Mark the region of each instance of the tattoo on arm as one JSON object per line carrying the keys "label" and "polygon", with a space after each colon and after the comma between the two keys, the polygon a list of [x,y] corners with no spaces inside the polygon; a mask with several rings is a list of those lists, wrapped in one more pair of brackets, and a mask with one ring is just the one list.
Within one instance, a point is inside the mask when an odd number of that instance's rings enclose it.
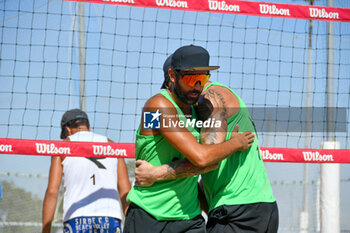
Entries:
{"label": "tattoo on arm", "polygon": [[162,179],[164,180],[168,180],[186,177],[198,175],[212,170],[217,168],[217,165],[213,165],[208,167],[202,168],[197,167],[195,166],[185,158],[184,159],[176,160],[167,165],[167,171],[165,175],[164,175]]}
{"label": "tattoo on arm", "polygon": [[201,144],[215,144],[224,142],[226,138],[227,124],[227,113],[226,102],[221,93],[215,90],[209,89],[204,95],[199,102],[198,110],[199,108],[198,114],[200,119],[207,118],[204,120],[211,118],[221,122],[221,128],[217,128],[213,127],[209,128],[202,128],[201,133]]}

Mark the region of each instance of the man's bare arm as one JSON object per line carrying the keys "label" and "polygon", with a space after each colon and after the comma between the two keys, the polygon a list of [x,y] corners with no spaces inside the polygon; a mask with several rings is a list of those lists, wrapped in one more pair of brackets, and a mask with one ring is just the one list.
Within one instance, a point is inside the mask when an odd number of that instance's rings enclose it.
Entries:
{"label": "man's bare arm", "polygon": [[176,160],[165,166],[166,172],[162,175],[164,176],[157,180],[164,180],[181,178],[185,177],[198,175],[212,170],[217,168],[219,166],[215,165],[217,164],[206,167],[202,168],[203,167],[196,167],[185,158],[184,159]]}
{"label": "man's bare arm", "polygon": [[129,204],[126,200],[127,195],[129,192],[131,188],[129,181],[129,178],[126,164],[124,158],[118,158],[118,162],[117,169],[118,177],[117,186],[119,193],[122,206],[123,210],[124,216],[126,216],[127,210],[129,206],[130,202]]}
{"label": "man's bare arm", "polygon": [[218,91],[214,89],[208,89],[201,97],[198,103],[197,112],[198,115],[201,120],[214,119],[221,122],[221,128],[212,127],[202,128],[201,131],[201,144],[218,144],[223,142],[226,140],[227,128],[227,119],[228,117],[227,112],[226,101],[222,94]]}
{"label": "man's bare arm", "polygon": [[154,166],[147,162],[143,160],[136,160],[135,178],[136,180],[135,184],[139,186],[152,186],[155,182],[165,180],[171,180],[186,177],[202,174],[217,168],[217,165],[212,165],[204,168],[195,166],[185,158],[176,160],[168,164],[165,164],[161,166]]}
{"label": "man's bare arm", "polygon": [[51,161],[49,179],[48,185],[46,190],[45,197],[43,202],[42,219],[42,233],[49,233],[51,232],[51,228],[52,222],[53,221],[56,208],[59,189],[60,186],[63,173],[63,169],[61,163],[61,159],[59,156],[55,156],[50,159],[52,160]]}

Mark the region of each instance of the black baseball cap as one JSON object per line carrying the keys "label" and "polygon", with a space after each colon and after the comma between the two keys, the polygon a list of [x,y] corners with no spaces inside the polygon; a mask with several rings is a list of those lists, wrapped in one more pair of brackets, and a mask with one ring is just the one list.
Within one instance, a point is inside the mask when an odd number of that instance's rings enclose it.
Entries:
{"label": "black baseball cap", "polygon": [[166,60],[163,65],[164,79],[164,81],[161,87],[161,89],[165,89],[167,88],[167,84],[169,80],[169,76],[168,71],[171,66],[172,55],[170,55]]}
{"label": "black baseball cap", "polygon": [[187,45],[189,46],[185,46],[181,47],[174,52],[172,56],[171,63],[171,67],[176,70],[189,71],[200,71],[215,70],[219,68],[221,66],[209,66],[209,61],[210,57],[208,51],[202,47],[193,45]]}
{"label": "black baseball cap", "polygon": [[68,122],[69,122],[76,119],[87,119],[88,121],[88,117],[87,114],[83,111],[79,109],[73,109],[66,111],[63,115],[61,121],[61,129],[62,129],[60,138],[62,139],[66,138],[64,136],[65,132],[65,128]]}

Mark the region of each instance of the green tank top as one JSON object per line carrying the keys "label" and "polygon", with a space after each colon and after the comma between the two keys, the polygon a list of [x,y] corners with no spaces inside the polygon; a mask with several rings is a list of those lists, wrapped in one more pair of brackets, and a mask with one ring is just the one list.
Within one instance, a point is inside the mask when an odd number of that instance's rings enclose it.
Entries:
{"label": "green tank top", "polygon": [[[203,184],[210,210],[211,210],[222,205],[234,205],[247,204],[261,202],[274,202],[275,200],[272,190],[260,153],[258,138],[256,136],[252,145],[248,150],[241,152],[237,152],[231,156],[221,161],[217,169],[202,175]],[[232,90],[228,87],[217,82],[213,82],[208,85],[206,89],[212,85],[216,85],[224,87],[230,90],[239,100],[240,108],[236,114],[227,119],[228,126],[226,140],[230,139],[232,131],[237,123],[239,126],[239,132],[251,131],[255,133],[255,128],[249,112],[245,104],[239,96]]]}
{"label": "green tank top", "polygon": [[[153,186],[145,187],[133,186],[128,195],[127,200],[134,203],[150,214],[158,220],[187,220],[192,219],[201,213],[197,196],[198,193],[197,188],[198,176],[191,177],[167,181],[156,182]],[[185,157],[181,153],[172,146],[162,135],[146,136],[140,134],[140,129],[139,127],[136,134],[135,155],[136,160],[144,160],[150,163],[154,166],[158,166],[172,162],[176,158],[180,159]],[[181,110],[172,99],[167,91],[164,90],[160,93],[172,103],[176,109],[180,120],[186,122],[186,118]],[[200,135],[198,129],[190,127],[187,128],[196,138],[199,142]],[[195,118],[195,112],[192,107],[192,119]]]}

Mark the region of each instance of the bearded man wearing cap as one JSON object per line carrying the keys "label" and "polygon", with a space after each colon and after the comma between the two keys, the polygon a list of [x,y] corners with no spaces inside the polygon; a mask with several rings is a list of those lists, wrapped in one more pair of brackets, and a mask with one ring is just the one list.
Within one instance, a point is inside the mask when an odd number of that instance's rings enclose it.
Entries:
{"label": "bearded man wearing cap", "polygon": [[[121,232],[121,224],[122,214],[125,214],[128,206],[126,200],[126,196],[130,189],[130,186],[126,164],[123,158],[95,158],[73,157],[53,156],[51,162],[48,186],[45,195],[43,206],[43,223],[42,232],[47,233],[51,231],[51,226],[55,213],[59,189],[62,177],[64,178],[63,220],[64,224],[64,232],[74,233],[89,232]],[[61,125],[61,133],[60,138],[66,141],[93,142],[113,142],[105,136],[91,132],[90,125],[87,114],[83,111],[79,109],[73,109],[68,111],[62,116]]]}
{"label": "bearded man wearing cap", "polygon": [[[195,166],[209,170],[215,168],[218,162],[235,152],[249,148],[255,136],[251,132],[233,133],[232,138],[218,145],[203,145],[198,142],[200,138],[199,129],[195,126],[183,123],[197,119],[194,107],[198,100],[205,84],[209,80],[211,70],[219,69],[219,66],[209,66],[209,54],[205,49],[199,46],[190,45],[181,47],[174,52],[170,59],[169,79],[173,87],[164,90],[150,98],[145,104],[143,109],[141,123],[136,133],[135,156],[137,160],[144,160],[155,166],[163,165],[186,157]],[[197,186],[198,176],[194,176],[173,180],[158,182],[148,187],[133,186],[128,195],[127,200],[131,202],[127,214],[123,233],[148,233],[167,232],[175,233],[179,232],[198,233],[206,232],[204,219],[201,214],[199,202],[197,198],[198,194]],[[173,122],[170,126],[163,122]]]}
{"label": "bearded man wearing cap", "polygon": [[[138,166],[135,170],[135,177],[138,185],[145,186],[149,186],[164,180],[171,180],[201,174],[202,172],[202,185],[204,189],[209,212],[208,216],[207,229],[208,233],[254,232],[269,233],[277,233],[278,229],[278,209],[275,197],[273,196],[272,189],[261,158],[258,139],[256,137],[251,147],[245,151],[239,151],[221,161],[217,169],[207,172],[209,168],[200,168],[186,158],[172,162],[168,164],[156,167],[145,161],[139,160],[135,162]],[[201,143],[207,144],[220,143],[230,138],[232,130],[239,125],[239,131],[243,132],[247,130],[255,133],[255,128],[253,122],[245,104],[241,98],[230,88],[217,82],[207,82],[198,101],[197,114],[200,119],[214,118],[225,123],[220,130],[213,128],[201,128]],[[164,67],[165,83],[169,82],[165,74],[170,66],[166,61]],[[162,88],[167,88],[163,83]],[[166,86],[172,86],[171,82]]]}

